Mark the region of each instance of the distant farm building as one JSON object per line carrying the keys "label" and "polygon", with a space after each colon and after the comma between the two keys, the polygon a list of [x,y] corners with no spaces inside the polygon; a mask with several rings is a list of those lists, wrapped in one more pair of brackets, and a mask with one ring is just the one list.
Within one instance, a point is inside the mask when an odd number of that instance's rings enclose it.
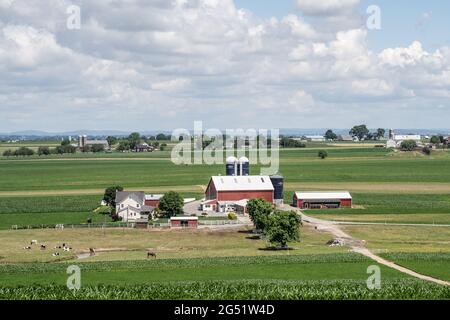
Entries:
{"label": "distant farm building", "polygon": [[133,192],[117,191],[115,200],[116,204],[116,214],[125,222],[134,222],[152,217],[155,209],[155,207],[146,205],[145,202],[145,197],[146,197],[144,192]]}
{"label": "distant farm building", "polygon": [[105,149],[109,149],[109,144],[107,140],[88,140],[87,135],[80,135],[78,138],[78,143],[77,147],[81,149],[89,146],[98,145],[102,145]]}
{"label": "distant farm building", "polygon": [[160,201],[163,196],[163,194],[152,194],[150,195],[145,195],[145,205],[153,207],[158,208],[159,206]]}
{"label": "distant farm building", "polygon": [[293,205],[298,208],[305,209],[324,209],[331,208],[352,207],[352,197],[349,192],[345,191],[339,191],[335,192],[295,192],[293,198]]}
{"label": "distant farm building", "polygon": [[412,134],[404,135],[396,135],[393,129],[392,129],[390,130],[389,131],[389,138],[386,144],[386,148],[399,148],[401,145],[403,141],[411,140],[414,141],[420,145],[422,139],[421,135]]}
{"label": "distant farm building", "polygon": [[173,228],[198,228],[198,217],[171,217],[170,220],[170,227]]}
{"label": "distant farm building", "polygon": [[309,142],[325,142],[326,140],[327,139],[323,136],[319,135],[306,135],[308,136],[303,136],[302,139]]}
{"label": "distant farm building", "polygon": [[135,146],[137,147],[134,148],[134,152],[150,152],[154,151],[154,147],[151,146],[146,143],[142,143]]}

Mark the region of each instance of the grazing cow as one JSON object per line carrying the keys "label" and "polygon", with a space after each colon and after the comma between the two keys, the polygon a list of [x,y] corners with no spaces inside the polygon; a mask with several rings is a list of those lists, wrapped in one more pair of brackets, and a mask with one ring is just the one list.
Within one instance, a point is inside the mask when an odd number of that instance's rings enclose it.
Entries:
{"label": "grazing cow", "polygon": [[67,252],[69,252],[71,248],[67,247],[64,247],[63,250]]}
{"label": "grazing cow", "polygon": [[41,250],[45,250],[46,249],[46,245],[42,245],[40,246]]}
{"label": "grazing cow", "polygon": [[61,254],[58,252],[56,252],[51,255],[54,257],[58,256]]}
{"label": "grazing cow", "polygon": [[30,245],[37,244],[37,240],[32,240],[30,243]]}
{"label": "grazing cow", "polygon": [[31,246],[27,246],[22,249],[29,250],[31,249]]}
{"label": "grazing cow", "polygon": [[93,248],[89,248],[90,254],[90,256],[95,256],[95,249]]}
{"label": "grazing cow", "polygon": [[152,252],[148,251],[147,254],[147,259],[151,257],[155,259],[157,258],[157,254],[154,252]]}

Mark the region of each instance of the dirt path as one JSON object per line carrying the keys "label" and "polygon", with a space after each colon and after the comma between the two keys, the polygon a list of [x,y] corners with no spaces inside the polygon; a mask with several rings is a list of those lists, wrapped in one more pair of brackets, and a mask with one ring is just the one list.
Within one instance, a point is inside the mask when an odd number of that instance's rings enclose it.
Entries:
{"label": "dirt path", "polygon": [[309,217],[305,215],[299,211],[302,216],[302,221],[310,224],[320,231],[324,231],[333,234],[333,236],[342,240],[349,245],[353,251],[361,254],[381,264],[422,280],[433,282],[437,284],[450,286],[450,282],[438,279],[418,273],[414,271],[398,265],[393,262],[387,260],[375,254],[365,247],[365,241],[355,239],[351,236],[340,229],[339,225],[332,222],[315,218]]}

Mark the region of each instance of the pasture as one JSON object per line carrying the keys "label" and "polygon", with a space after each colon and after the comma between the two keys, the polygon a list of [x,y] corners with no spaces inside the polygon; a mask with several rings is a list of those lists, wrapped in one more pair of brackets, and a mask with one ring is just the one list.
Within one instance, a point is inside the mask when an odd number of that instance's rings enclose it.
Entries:
{"label": "pasture", "polygon": [[[84,223],[90,217],[95,222],[105,222],[105,216],[91,214],[92,209],[98,206],[105,188],[112,185],[122,185],[125,189],[161,193],[171,190],[181,192],[183,196],[200,198],[211,175],[224,174],[224,165],[174,165],[170,160],[170,151],[150,153],[79,154],[59,156],[0,159],[0,230],[0,282],[0,298],[55,298],[71,299],[76,297],[64,287],[66,265],[75,263],[82,268],[83,286],[77,297],[93,299],[144,298],[149,299],[180,298],[261,299],[343,299],[421,299],[425,298],[450,299],[449,289],[412,279],[394,270],[382,267],[383,289],[374,293],[365,287],[366,269],[373,261],[349,252],[349,247],[330,247],[325,244],[333,236],[325,232],[319,232],[306,225],[301,228],[301,241],[289,244],[296,250],[282,251],[267,250],[265,241],[254,237],[249,229],[170,231],[166,230],[94,229],[70,229],[8,230],[13,224],[24,225]],[[341,228],[355,238],[366,240],[368,248],[418,272],[448,280],[450,244],[450,228],[426,226],[417,227],[389,226],[390,223],[450,224],[450,156],[449,152],[434,152],[430,158],[419,154],[391,153],[383,149],[360,145],[337,144],[332,146],[316,145],[303,149],[281,149],[280,154],[280,171],[285,177],[285,201],[290,204],[294,190],[350,190],[355,204],[353,209],[307,211],[306,214],[325,219],[345,221],[378,222],[388,225],[346,225]],[[59,257],[52,257],[53,247],[64,242],[73,247],[72,252],[62,252]],[[30,251],[23,249],[33,238],[47,244],[49,249],[44,251],[34,246]],[[158,259],[145,261],[147,249],[158,253]],[[324,148],[330,156],[325,160],[318,159],[317,150]],[[93,257],[84,256],[91,246],[99,252]],[[261,167],[252,164],[251,173],[258,174]]]}

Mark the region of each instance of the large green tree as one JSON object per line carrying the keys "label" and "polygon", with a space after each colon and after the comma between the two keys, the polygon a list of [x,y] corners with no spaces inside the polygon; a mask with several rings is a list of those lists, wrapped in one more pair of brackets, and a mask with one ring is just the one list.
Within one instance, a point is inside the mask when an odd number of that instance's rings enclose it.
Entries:
{"label": "large green tree", "polygon": [[405,151],[413,151],[417,146],[417,145],[416,141],[412,140],[406,140],[401,142],[401,149]]}
{"label": "large green tree", "polygon": [[269,241],[272,245],[276,245],[286,249],[288,242],[293,241],[298,241],[300,237],[300,233],[299,228],[301,221],[301,219],[298,214],[294,211],[279,211],[277,210],[269,216],[267,222],[267,226],[264,233],[268,237]]}
{"label": "large green tree", "polygon": [[360,141],[364,139],[369,133],[369,130],[368,130],[366,125],[362,124],[364,125],[358,125],[353,127],[348,133],[354,137],[358,137],[358,138]]}
{"label": "large green tree", "polygon": [[116,137],[112,136],[108,136],[106,139],[108,143],[109,146],[111,147],[117,143],[118,139]]}
{"label": "large green tree", "polygon": [[167,193],[161,198],[159,205],[159,208],[164,215],[164,216],[169,217],[181,214],[183,214],[183,210],[184,202],[183,197],[178,193],[171,191]]}
{"label": "large green tree", "polygon": [[385,132],[385,129],[381,128],[380,128],[377,129],[376,137],[378,140],[384,138],[386,130]]}
{"label": "large green tree", "polygon": [[273,204],[262,199],[253,199],[248,201],[247,206],[247,211],[251,220],[254,224],[256,229],[262,231],[265,229],[269,215],[273,212]]}
{"label": "large green tree", "polygon": [[122,191],[125,189],[121,186],[112,186],[107,188],[106,187],[104,194],[103,199],[106,203],[108,205],[114,209],[115,209],[116,203],[115,204],[116,192],[118,191]]}
{"label": "large green tree", "polygon": [[330,128],[329,130],[327,130],[325,134],[325,138],[328,140],[337,140],[338,137],[337,136]]}
{"label": "large green tree", "polygon": [[139,133],[137,132],[132,132],[128,137],[128,139],[127,139],[131,149],[134,149],[140,142],[141,138]]}

